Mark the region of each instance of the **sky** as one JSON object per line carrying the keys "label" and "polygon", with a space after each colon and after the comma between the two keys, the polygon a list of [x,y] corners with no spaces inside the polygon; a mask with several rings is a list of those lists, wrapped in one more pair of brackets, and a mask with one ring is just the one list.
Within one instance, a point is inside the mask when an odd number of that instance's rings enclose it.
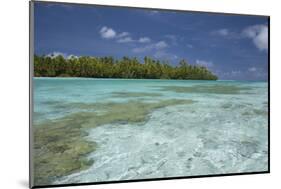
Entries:
{"label": "sky", "polygon": [[62,55],[67,58],[72,55],[77,56],[111,56],[115,58],[130,57],[136,57],[142,62],[145,55],[156,59],[168,61],[176,66],[180,60],[185,59],[189,64],[205,66],[214,73],[222,80],[267,80],[268,76],[268,17],[254,16],[233,15],[178,11],[164,11],[160,10],[97,6],[91,6],[68,4],[45,3],[35,2],[35,14],[34,37],[35,54],[40,55]]}

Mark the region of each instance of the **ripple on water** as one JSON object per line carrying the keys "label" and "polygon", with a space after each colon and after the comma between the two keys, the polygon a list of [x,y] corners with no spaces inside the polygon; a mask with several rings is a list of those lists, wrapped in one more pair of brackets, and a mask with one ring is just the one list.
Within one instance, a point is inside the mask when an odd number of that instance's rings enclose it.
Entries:
{"label": "ripple on water", "polygon": [[[237,107],[237,116],[233,116],[234,112],[225,113],[224,108],[218,109],[205,119],[204,116],[209,111],[206,107],[221,107],[220,103],[214,102],[207,104],[198,102],[190,105],[181,105],[168,107],[157,110],[151,113],[150,119],[142,125],[137,126],[129,124],[125,124],[119,125],[111,124],[92,129],[88,140],[94,140],[99,144],[99,148],[88,157],[96,161],[89,169],[76,174],[69,175],[56,182],[59,183],[66,183],[74,179],[76,182],[97,181],[105,181],[135,179],[168,177],[211,174],[233,173],[247,171],[263,171],[267,169],[267,143],[262,140],[257,140],[262,136],[266,135],[266,128],[259,132],[255,132],[256,128],[250,126],[253,124],[264,124],[264,118],[243,120]],[[195,111],[197,116],[193,116]],[[238,124],[242,127],[234,126]]]}

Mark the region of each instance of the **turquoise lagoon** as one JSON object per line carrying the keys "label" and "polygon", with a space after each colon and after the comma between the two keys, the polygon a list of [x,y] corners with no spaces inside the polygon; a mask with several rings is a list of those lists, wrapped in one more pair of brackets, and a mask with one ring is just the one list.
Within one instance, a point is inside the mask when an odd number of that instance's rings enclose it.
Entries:
{"label": "turquoise lagoon", "polygon": [[132,101],[151,103],[159,102],[165,100],[192,100],[192,103],[172,104],[155,109],[146,114],[144,121],[133,123],[135,122],[118,121],[91,128],[86,132],[90,134],[83,139],[97,143],[97,149],[87,155],[87,158],[92,159],[94,163],[86,169],[63,176],[52,181],[56,184],[91,182],[140,179],[233,173],[268,171],[268,82],[230,81],[203,81],[169,80],[123,79],[58,78],[33,78],[34,90],[34,107],[33,122],[39,127],[40,123],[59,119],[77,112],[99,111],[98,106],[92,109],[84,106],[75,106],[75,104],[116,103],[126,103]]}

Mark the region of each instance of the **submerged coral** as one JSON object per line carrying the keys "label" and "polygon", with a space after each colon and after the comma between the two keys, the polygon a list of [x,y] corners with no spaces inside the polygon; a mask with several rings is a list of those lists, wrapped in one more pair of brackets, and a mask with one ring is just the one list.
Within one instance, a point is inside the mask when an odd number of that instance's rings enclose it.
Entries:
{"label": "submerged coral", "polygon": [[162,86],[161,85],[160,90],[167,91],[171,91],[179,93],[199,93],[218,94],[238,94],[247,92],[253,88],[249,87],[244,87],[240,86],[240,87],[232,85],[208,85],[210,86],[204,85],[196,85],[187,87],[181,86]]}
{"label": "submerged coral", "polygon": [[159,93],[155,93],[139,92],[114,92],[113,95],[113,97],[123,98],[126,97],[124,98],[133,97],[156,97],[161,96],[163,95]]}
{"label": "submerged coral", "polygon": [[[151,111],[169,106],[193,103],[195,101],[189,100],[171,99],[173,100],[164,100],[152,103],[137,101],[129,101],[125,103],[117,103],[113,102],[105,103],[91,103],[87,104],[81,103],[74,103],[64,104],[65,107],[80,109],[87,111],[82,111],[68,115],[62,118],[46,122],[36,123],[33,129],[34,145],[34,173],[35,179],[34,181],[37,186],[50,184],[54,180],[59,177],[83,170],[92,165],[93,160],[86,157],[87,154],[94,151],[97,147],[96,143],[86,140],[86,136],[88,135],[87,129],[111,123],[139,123],[144,122]],[[101,114],[95,111],[88,111],[90,110],[97,110],[104,113]]]}

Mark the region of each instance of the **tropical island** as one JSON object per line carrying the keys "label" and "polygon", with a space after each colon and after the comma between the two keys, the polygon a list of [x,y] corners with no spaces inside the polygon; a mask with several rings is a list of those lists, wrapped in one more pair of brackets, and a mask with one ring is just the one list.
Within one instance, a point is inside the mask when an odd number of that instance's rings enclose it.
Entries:
{"label": "tropical island", "polygon": [[173,66],[167,61],[161,61],[148,57],[144,57],[143,63],[136,58],[123,57],[122,59],[115,59],[112,57],[100,57],[80,56],[82,57],[71,56],[66,58],[62,55],[56,56],[43,56],[34,55],[34,77],[76,77],[99,78],[113,78],[136,79],[154,79],[199,80],[216,80],[219,78],[215,75],[204,66],[188,64],[186,60],[181,60],[177,66]]}

